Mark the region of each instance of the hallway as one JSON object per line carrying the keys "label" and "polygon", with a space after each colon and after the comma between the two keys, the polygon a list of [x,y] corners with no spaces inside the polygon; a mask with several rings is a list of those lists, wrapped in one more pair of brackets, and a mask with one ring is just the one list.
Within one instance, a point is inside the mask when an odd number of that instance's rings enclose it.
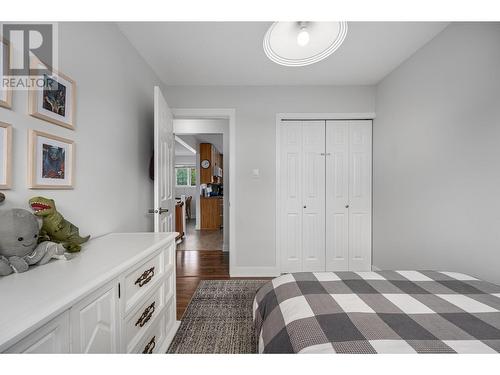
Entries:
{"label": "hallway", "polygon": [[223,250],[223,230],[195,230],[195,219],[191,219],[186,221],[186,236],[183,242],[177,245],[177,251],[190,251],[197,250],[204,251]]}
{"label": "hallway", "polygon": [[195,230],[195,219],[186,221],[186,236],[183,242],[177,245],[176,259],[177,299],[177,320],[181,318],[195,291],[198,285],[201,280],[216,279],[229,279],[229,252],[222,252],[223,246],[223,230]]}

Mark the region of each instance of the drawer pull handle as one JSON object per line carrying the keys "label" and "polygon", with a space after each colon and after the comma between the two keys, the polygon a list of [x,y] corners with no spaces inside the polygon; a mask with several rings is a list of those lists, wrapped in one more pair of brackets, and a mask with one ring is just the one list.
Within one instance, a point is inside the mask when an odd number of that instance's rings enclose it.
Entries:
{"label": "drawer pull handle", "polygon": [[156,338],[154,335],[153,337],[149,343],[147,344],[142,353],[143,354],[152,354],[154,349],[156,345],[155,338]]}
{"label": "drawer pull handle", "polygon": [[140,288],[150,282],[154,275],[154,273],[155,267],[151,267],[151,268],[143,272],[143,274],[136,280],[134,284],[136,285],[138,284]]}
{"label": "drawer pull handle", "polygon": [[140,317],[135,324],[135,326],[143,327],[151,318],[154,313],[155,309],[155,302],[152,303],[152,304],[147,307],[141,315]]}

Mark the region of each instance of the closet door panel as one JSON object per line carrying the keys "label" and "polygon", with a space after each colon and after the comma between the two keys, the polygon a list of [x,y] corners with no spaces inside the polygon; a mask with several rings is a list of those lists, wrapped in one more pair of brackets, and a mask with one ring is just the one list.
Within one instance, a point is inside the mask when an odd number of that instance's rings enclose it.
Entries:
{"label": "closet door panel", "polygon": [[349,241],[349,254],[350,258],[349,263],[349,270],[354,271],[371,271],[371,218],[369,214],[358,212],[352,212],[349,217],[349,226],[350,230]]}
{"label": "closet door panel", "polygon": [[303,150],[303,174],[302,183],[303,188],[302,193],[303,197],[302,216],[303,220],[302,229],[303,233],[302,244],[302,271],[325,271],[325,265],[325,180],[325,121],[308,121],[303,123],[302,129],[303,139],[302,152]]}
{"label": "closet door panel", "polygon": [[326,121],[326,180],[326,242],[325,261],[326,271],[345,271],[349,269],[349,244],[348,240],[349,220],[349,212],[347,207],[349,200],[348,182],[349,178],[349,125],[348,121]]}
{"label": "closet door panel", "polygon": [[362,271],[371,270],[371,244],[372,188],[372,122],[369,120],[349,121],[349,269],[355,271]]}
{"label": "closet door panel", "polygon": [[279,199],[281,199],[281,212],[278,224],[280,227],[281,272],[297,272],[302,270],[302,178],[302,165],[303,161],[302,150],[302,126],[301,122],[287,122],[281,124],[281,158],[280,163],[281,167],[280,186],[281,193]]}

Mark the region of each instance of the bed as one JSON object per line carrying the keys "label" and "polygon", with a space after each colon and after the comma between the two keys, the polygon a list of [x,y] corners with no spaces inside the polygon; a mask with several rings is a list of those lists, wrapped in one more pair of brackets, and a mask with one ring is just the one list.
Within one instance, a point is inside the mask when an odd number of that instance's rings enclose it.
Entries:
{"label": "bed", "polygon": [[422,271],[380,271],[376,272],[327,272],[315,273],[305,272],[282,275],[265,284],[257,291],[253,306],[253,313],[259,353],[496,353],[500,352],[500,287],[464,274],[452,272]]}

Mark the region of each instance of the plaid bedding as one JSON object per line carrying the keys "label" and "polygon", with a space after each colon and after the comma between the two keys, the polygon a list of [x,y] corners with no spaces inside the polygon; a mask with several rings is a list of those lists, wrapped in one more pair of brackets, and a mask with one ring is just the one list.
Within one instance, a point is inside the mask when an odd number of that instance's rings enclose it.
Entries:
{"label": "plaid bedding", "polygon": [[478,280],[467,275],[451,272],[423,271],[381,271],[377,272],[344,272],[298,273],[282,275],[267,283],[258,290],[253,306],[255,328],[260,352],[268,353],[500,353],[500,286]]}

